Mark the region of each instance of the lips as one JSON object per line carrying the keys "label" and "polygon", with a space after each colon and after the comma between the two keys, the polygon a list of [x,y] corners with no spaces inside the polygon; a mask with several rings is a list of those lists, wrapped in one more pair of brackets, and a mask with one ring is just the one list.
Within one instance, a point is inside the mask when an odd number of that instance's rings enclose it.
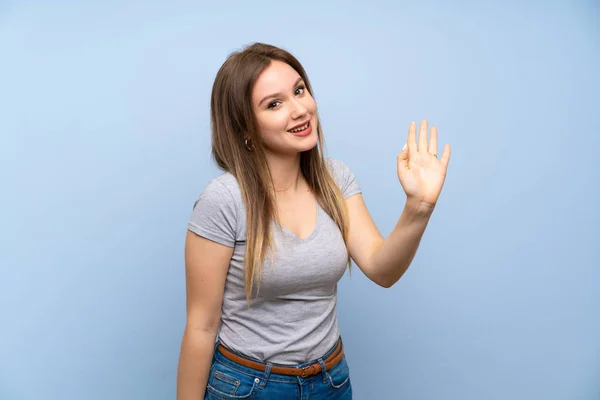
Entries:
{"label": "lips", "polygon": [[[306,122],[302,125],[298,125],[294,128],[290,130],[287,132],[294,136],[300,138],[304,137],[308,137],[312,132],[313,128],[312,123],[313,122],[310,121]],[[302,130],[296,131],[292,130],[304,127],[305,126],[306,126],[306,128]]]}
{"label": "lips", "polygon": [[310,120],[306,120],[308,121],[305,121],[295,126],[288,130],[288,132],[290,132],[294,130],[295,129],[297,129],[304,126],[309,123],[310,123]]}

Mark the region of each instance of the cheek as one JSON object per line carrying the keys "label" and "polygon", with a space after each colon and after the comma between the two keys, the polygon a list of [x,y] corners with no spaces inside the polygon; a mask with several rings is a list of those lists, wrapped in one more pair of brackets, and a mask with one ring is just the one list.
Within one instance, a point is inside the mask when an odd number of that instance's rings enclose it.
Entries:
{"label": "cheek", "polygon": [[268,115],[263,116],[257,121],[258,123],[259,132],[264,141],[265,140],[268,141],[281,134],[282,131],[285,131],[288,123],[288,117],[283,113],[279,113],[275,112]]}
{"label": "cheek", "polygon": [[315,113],[317,109],[317,105],[315,99],[309,94],[311,93],[307,93],[303,100],[304,100],[303,103],[309,113]]}

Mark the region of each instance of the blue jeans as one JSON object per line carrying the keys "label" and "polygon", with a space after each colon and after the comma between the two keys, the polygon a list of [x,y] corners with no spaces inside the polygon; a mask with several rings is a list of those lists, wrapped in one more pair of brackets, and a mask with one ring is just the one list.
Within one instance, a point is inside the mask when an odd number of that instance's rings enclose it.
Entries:
{"label": "blue jeans", "polygon": [[272,365],[253,359],[249,360],[262,363],[267,367],[265,372],[243,366],[224,357],[215,347],[214,355],[206,389],[205,400],[240,400],[244,399],[259,400],[265,399],[272,400],[318,400],[325,399],[352,400],[352,391],[349,370],[345,355],[340,362],[328,370],[325,370],[324,360],[334,352],[335,346],[320,358],[297,366],[301,368],[316,363],[321,364],[323,371],[315,375],[305,378],[269,373]]}

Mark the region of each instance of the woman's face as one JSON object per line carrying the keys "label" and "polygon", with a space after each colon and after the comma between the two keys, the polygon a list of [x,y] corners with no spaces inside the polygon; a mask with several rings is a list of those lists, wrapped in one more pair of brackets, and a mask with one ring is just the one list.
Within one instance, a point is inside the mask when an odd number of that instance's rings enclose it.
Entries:
{"label": "woman's face", "polygon": [[280,61],[272,61],[270,65],[260,74],[253,89],[252,100],[260,137],[268,152],[280,155],[293,155],[312,149],[318,143],[317,128],[317,107],[313,98],[306,88],[305,84],[298,73],[289,65]]}

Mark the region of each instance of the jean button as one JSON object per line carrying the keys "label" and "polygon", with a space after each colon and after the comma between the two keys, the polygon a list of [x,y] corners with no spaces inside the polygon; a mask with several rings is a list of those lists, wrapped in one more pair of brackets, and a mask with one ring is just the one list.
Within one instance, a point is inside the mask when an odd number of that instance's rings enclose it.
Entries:
{"label": "jean button", "polygon": [[255,378],[254,382],[255,380],[255,383],[260,383],[260,379],[259,378]]}

